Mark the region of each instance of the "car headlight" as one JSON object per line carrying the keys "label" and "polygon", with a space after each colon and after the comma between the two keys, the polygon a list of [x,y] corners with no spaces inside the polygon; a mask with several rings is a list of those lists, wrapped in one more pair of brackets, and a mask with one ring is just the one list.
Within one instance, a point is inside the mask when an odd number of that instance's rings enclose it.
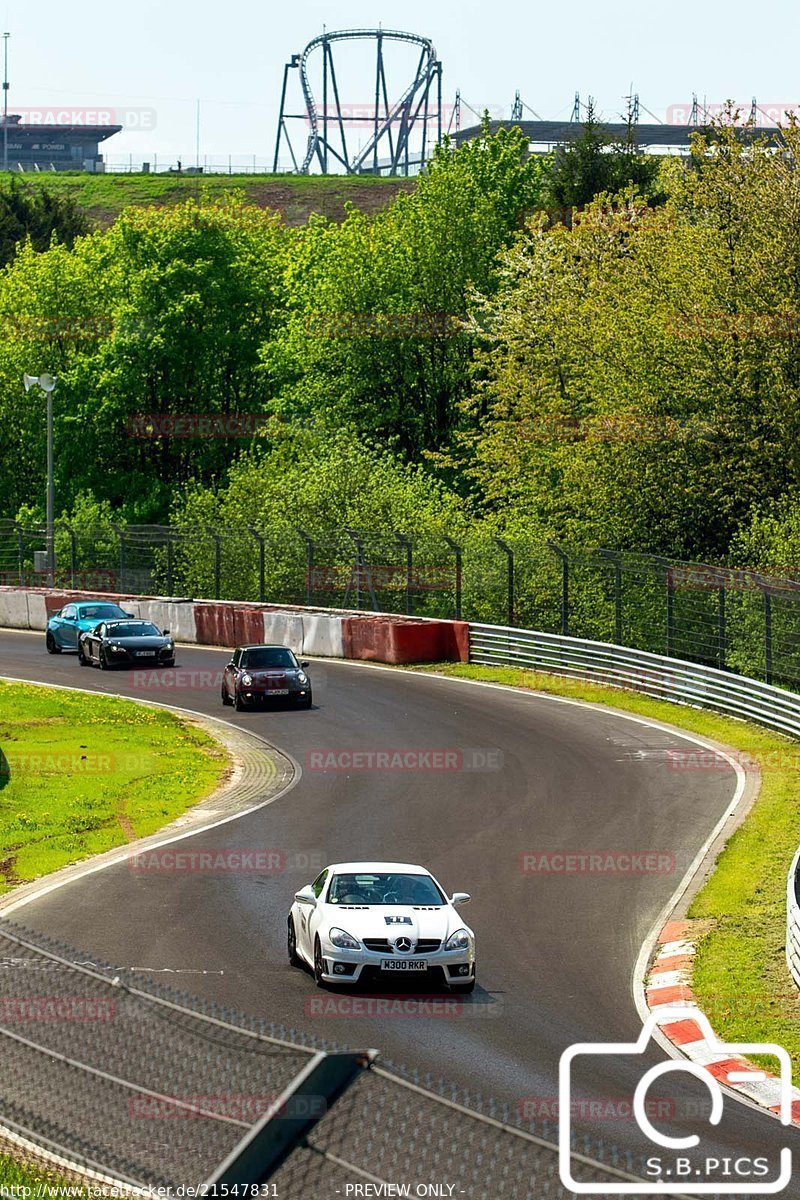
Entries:
{"label": "car headlight", "polygon": [[245,687],[249,687],[252,685],[253,681],[252,677],[248,674],[243,674],[241,682]]}
{"label": "car headlight", "polygon": [[114,653],[120,653],[124,652],[124,648],[117,644],[112,644],[110,648]]}
{"label": "car headlight", "polygon": [[348,933],[342,929],[333,927],[329,933],[329,940],[335,947],[339,948],[355,950],[361,949],[360,943]]}
{"label": "car headlight", "polygon": [[472,938],[469,932],[465,928],[461,928],[453,933],[448,939],[445,945],[446,951],[456,951],[469,950],[472,943]]}
{"label": "car headlight", "polygon": [[306,685],[308,682],[308,678],[306,674],[302,671],[300,671],[297,676],[298,682],[302,685]]}

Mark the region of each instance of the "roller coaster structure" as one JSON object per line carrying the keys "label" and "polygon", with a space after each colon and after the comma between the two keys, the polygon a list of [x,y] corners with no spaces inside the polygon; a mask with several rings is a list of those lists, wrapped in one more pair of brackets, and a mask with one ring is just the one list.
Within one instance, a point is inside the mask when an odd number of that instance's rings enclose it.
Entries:
{"label": "roller coaster structure", "polygon": [[[333,162],[350,174],[408,174],[424,165],[428,154],[429,131],[434,128],[437,145],[442,139],[442,65],[431,40],[416,34],[389,30],[351,29],[323,34],[313,39],[301,54],[293,56],[285,66],[273,170],[278,171],[281,151],[285,142],[296,174],[308,174],[315,162],[322,173],[328,173]],[[334,53],[336,45],[346,41],[360,41],[375,44],[374,107],[362,114],[346,112],[341,100]],[[386,68],[387,45],[394,42],[419,47],[420,53],[415,76],[397,100],[390,102]],[[291,72],[297,70],[306,112],[288,112],[287,103]],[[367,144],[352,155],[347,140],[347,127],[354,123],[371,130]],[[290,122],[303,121],[309,129],[304,156],[296,154],[291,139]],[[309,65],[319,51],[322,55],[322,95],[320,104],[314,95],[309,75]],[[412,151],[412,135],[421,133],[421,148]]]}

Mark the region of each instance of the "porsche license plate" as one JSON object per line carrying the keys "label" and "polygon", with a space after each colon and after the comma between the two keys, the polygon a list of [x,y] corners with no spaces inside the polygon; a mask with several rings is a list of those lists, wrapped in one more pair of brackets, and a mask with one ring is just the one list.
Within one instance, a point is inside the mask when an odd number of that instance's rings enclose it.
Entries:
{"label": "porsche license plate", "polygon": [[137,651],[136,654],[137,657],[155,657],[157,652],[153,651]]}
{"label": "porsche license plate", "polygon": [[385,971],[404,971],[408,972],[419,971],[426,971],[428,967],[427,961],[419,959],[396,959],[392,958],[382,960],[381,969]]}

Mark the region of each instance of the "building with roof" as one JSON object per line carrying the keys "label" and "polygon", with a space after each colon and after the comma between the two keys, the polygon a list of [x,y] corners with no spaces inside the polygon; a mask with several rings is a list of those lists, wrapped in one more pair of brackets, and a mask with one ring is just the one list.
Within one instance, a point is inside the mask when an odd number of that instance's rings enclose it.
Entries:
{"label": "building with roof", "polygon": [[9,170],[17,172],[54,171],[83,171],[98,173],[105,171],[105,163],[100,151],[100,144],[124,128],[120,125],[91,125],[87,124],[55,125],[24,123],[19,115],[9,115],[6,123],[0,114],[0,168],[5,157],[7,142],[7,158]]}

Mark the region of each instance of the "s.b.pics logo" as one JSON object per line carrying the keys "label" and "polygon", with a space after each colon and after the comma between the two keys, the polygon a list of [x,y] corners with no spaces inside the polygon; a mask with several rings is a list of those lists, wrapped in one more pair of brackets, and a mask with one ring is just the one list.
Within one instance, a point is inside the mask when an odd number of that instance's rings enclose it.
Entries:
{"label": "s.b.pics logo", "polygon": [[[663,1008],[648,1018],[636,1043],[579,1043],[566,1050],[560,1060],[559,1095],[559,1165],[562,1184],[576,1195],[733,1195],[748,1196],[781,1193],[792,1178],[792,1150],[787,1146],[755,1156],[751,1154],[721,1154],[703,1146],[700,1134],[671,1135],[654,1124],[649,1100],[652,1086],[657,1085],[659,1096],[669,1090],[670,1079],[690,1077],[702,1084],[708,1093],[710,1112],[706,1119],[711,1126],[718,1126],[723,1118],[725,1100],[722,1084],[740,1085],[744,1091],[765,1087],[774,1091],[775,1107],[784,1126],[792,1123],[791,1063],[787,1051],[772,1043],[720,1043],[706,1018],[698,1009],[683,1007]],[[657,1025],[694,1022],[704,1045],[703,1062],[673,1058],[642,1071],[632,1095],[632,1111],[636,1126],[651,1148],[647,1152],[641,1182],[588,1182],[573,1177],[571,1151],[575,1107],[572,1102],[575,1076],[586,1056],[601,1056],[615,1060],[644,1056]],[[779,1064],[779,1074],[773,1077],[742,1058],[767,1055]]]}

